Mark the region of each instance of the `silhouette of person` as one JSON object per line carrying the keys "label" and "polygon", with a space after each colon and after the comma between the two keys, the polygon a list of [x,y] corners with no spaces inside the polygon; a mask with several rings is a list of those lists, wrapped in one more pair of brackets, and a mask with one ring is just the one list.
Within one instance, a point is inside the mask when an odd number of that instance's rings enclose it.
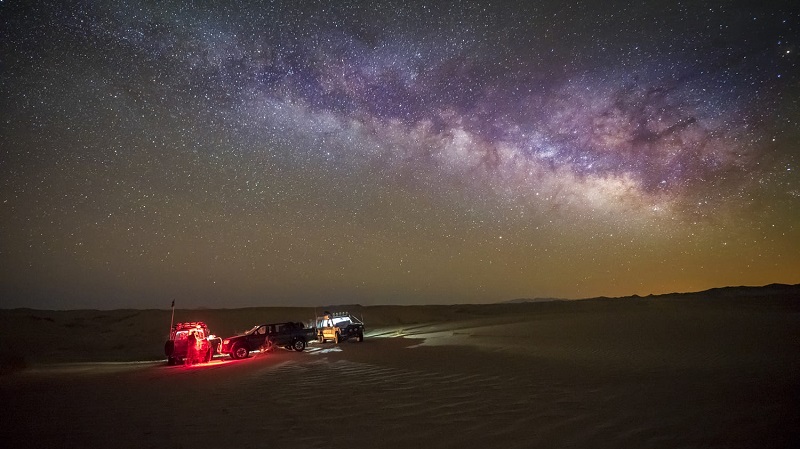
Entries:
{"label": "silhouette of person", "polygon": [[197,337],[194,331],[190,331],[190,332],[187,338],[187,352],[185,361],[185,365],[190,366],[194,363],[196,357],[197,347]]}

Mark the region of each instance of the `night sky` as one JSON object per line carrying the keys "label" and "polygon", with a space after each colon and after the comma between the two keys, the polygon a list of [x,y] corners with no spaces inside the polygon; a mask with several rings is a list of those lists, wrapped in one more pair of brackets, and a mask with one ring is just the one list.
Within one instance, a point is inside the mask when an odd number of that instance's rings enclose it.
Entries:
{"label": "night sky", "polygon": [[0,121],[0,306],[44,308],[168,308],[174,298],[177,307],[229,307],[282,305],[475,303],[539,297],[575,298],[692,291],[724,286],[800,282],[800,9],[795,2],[557,1],[504,2],[262,1],[6,1],[1,2]]}

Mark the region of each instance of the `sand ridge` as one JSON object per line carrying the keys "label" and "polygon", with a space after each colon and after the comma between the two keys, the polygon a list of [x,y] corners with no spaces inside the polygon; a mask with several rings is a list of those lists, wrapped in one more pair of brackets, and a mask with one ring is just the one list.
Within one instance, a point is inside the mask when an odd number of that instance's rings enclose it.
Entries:
{"label": "sand ridge", "polygon": [[[284,446],[320,448],[345,445],[388,448],[427,447],[548,447],[791,447],[798,441],[800,390],[797,383],[800,361],[800,302],[777,298],[749,302],[591,301],[586,303],[392,308],[362,310],[369,330],[365,342],[312,344],[304,353],[278,350],[237,361],[220,358],[198,367],[166,366],[163,361],[87,361],[79,363],[34,363],[25,370],[0,377],[0,400],[11,411],[0,427],[0,439],[36,447],[279,447]],[[108,312],[110,327],[159,313]],[[228,317],[246,318],[260,311],[230,311]],[[44,315],[66,326],[75,316]]]}

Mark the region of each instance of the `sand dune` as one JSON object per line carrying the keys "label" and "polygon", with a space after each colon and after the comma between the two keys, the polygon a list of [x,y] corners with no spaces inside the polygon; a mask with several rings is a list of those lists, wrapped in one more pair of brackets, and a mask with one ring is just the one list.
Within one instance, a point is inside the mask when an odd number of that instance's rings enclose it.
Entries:
{"label": "sand dune", "polygon": [[[0,399],[5,406],[0,435],[4,441],[36,447],[337,447],[348,444],[360,447],[501,447],[505,448],[552,447],[796,447],[800,440],[800,297],[770,297],[744,300],[646,299],[465,306],[352,308],[363,315],[369,331],[364,343],[314,344],[302,353],[280,350],[237,361],[220,358],[199,367],[169,367],[159,360],[167,311],[51,312],[22,310],[2,312],[3,349],[7,355],[25,341],[42,342],[66,332],[76,338],[26,355],[27,368],[0,377]],[[232,332],[259,321],[301,320],[308,309],[248,309],[212,311],[181,311],[181,319],[205,319],[214,328]],[[34,338],[23,326],[37,324],[40,331]]]}

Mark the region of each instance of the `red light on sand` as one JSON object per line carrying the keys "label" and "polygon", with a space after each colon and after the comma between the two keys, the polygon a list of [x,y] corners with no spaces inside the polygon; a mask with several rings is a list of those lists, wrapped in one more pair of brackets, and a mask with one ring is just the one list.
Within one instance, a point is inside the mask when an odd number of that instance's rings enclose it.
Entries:
{"label": "red light on sand", "polygon": [[183,365],[186,369],[194,369],[206,367],[218,364],[222,360],[216,361],[213,358],[207,362],[187,363]]}
{"label": "red light on sand", "polygon": [[246,359],[237,360],[229,359],[220,358],[214,359],[206,363],[195,364],[189,365],[182,365],[182,370],[200,370],[213,368],[223,366],[228,364],[232,364],[246,360]]}

